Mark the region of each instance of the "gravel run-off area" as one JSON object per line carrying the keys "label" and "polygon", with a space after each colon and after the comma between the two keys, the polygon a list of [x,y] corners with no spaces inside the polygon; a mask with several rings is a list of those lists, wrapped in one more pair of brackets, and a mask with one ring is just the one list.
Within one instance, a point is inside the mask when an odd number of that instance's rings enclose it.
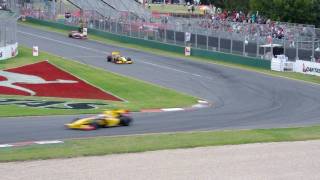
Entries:
{"label": "gravel run-off area", "polygon": [[186,149],[166,150],[139,153],[121,154],[102,156],[47,160],[20,162],[0,163],[0,170],[1,180],[13,180],[17,179],[30,180],[48,180],[53,179],[57,180],[66,179],[70,180],[109,179],[123,180],[132,179],[146,180],[155,179],[179,179],[183,180],[190,179],[241,179],[245,180],[254,179],[285,179],[292,180],[297,179],[316,180],[320,179],[320,140],[312,141],[287,142],[275,143],[264,143],[240,145],[233,145],[214,147],[206,147]]}

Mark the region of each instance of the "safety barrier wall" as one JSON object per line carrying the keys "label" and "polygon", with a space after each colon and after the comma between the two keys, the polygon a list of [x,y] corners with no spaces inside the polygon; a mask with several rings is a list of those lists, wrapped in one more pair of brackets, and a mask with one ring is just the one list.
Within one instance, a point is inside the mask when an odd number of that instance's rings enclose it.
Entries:
{"label": "safety barrier wall", "polygon": [[9,59],[18,55],[18,43],[13,43],[15,44],[7,44],[6,46],[2,47],[0,47],[0,61],[3,60]]}
{"label": "safety barrier wall", "polygon": [[[250,66],[258,68],[266,69],[270,69],[271,61],[257,58],[246,57],[218,52],[210,51],[205,50],[201,49],[192,48],[191,53],[192,56],[210,59],[214,61],[228,62],[237,64]],[[184,47],[176,45],[168,44],[155,41],[142,39],[126,36],[116,34],[95,29],[90,29],[87,31],[91,34],[95,35],[116,41],[124,43],[133,44],[146,47],[149,47],[166,51],[182,54],[184,54]],[[57,28],[65,30],[73,30],[77,28],[77,27],[55,22],[48,21],[36,19],[34,18],[28,17],[27,20],[32,23],[43,25],[50,27]]]}

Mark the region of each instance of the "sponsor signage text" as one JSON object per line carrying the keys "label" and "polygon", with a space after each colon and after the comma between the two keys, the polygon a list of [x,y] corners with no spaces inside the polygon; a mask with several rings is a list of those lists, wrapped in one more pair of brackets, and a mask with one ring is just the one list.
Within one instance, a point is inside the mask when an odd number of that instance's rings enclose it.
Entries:
{"label": "sponsor signage text", "polygon": [[320,76],[320,63],[307,61],[297,60],[295,64],[295,71],[298,72],[306,74]]}
{"label": "sponsor signage text", "polygon": [[109,105],[105,103],[85,102],[73,102],[61,101],[41,100],[26,100],[7,98],[9,99],[1,98],[0,101],[0,106],[11,105],[16,105],[22,107],[40,108],[53,109],[68,109],[73,110],[71,109],[84,110],[96,109],[103,108],[107,108],[105,107]]}
{"label": "sponsor signage text", "polygon": [[14,44],[8,45],[4,47],[0,47],[0,60],[3,60],[11,58],[16,56],[17,54],[18,56],[18,43],[16,43]]}

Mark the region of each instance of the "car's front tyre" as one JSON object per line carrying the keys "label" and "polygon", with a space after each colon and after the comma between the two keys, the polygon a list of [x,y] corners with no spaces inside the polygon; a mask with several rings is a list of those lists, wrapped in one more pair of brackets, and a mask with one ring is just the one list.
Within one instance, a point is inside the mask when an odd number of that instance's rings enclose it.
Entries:
{"label": "car's front tyre", "polygon": [[125,126],[129,126],[132,122],[133,121],[131,117],[125,116],[121,116],[120,119],[120,125]]}

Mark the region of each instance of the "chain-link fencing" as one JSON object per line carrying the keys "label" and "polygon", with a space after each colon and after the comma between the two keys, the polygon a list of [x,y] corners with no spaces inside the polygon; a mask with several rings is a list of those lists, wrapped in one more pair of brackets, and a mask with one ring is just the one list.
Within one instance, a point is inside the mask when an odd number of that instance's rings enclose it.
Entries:
{"label": "chain-link fencing", "polygon": [[[208,50],[264,59],[271,59],[274,54],[284,54],[292,61],[297,59],[304,60],[318,60],[320,50],[319,43],[320,31],[311,25],[306,25],[276,22],[272,22],[265,24],[237,22],[227,21],[212,19],[208,16],[184,18],[186,17],[174,17],[163,14],[152,14],[145,9],[134,0],[72,0],[68,1],[59,1],[54,5],[58,11],[52,11],[52,4],[44,3],[43,8],[35,9],[31,4],[30,16],[42,19],[49,19],[53,16],[49,14],[54,12],[54,19],[67,24],[79,25],[80,20],[85,21],[88,27],[117,34],[178,45]],[[57,18],[66,13],[71,13],[71,18]],[[81,14],[77,8],[82,8]]]}
{"label": "chain-link fencing", "polygon": [[13,13],[9,11],[1,10],[0,11],[0,47],[4,47],[8,45],[15,44],[17,41],[17,34],[16,36],[17,30],[17,16]]}

